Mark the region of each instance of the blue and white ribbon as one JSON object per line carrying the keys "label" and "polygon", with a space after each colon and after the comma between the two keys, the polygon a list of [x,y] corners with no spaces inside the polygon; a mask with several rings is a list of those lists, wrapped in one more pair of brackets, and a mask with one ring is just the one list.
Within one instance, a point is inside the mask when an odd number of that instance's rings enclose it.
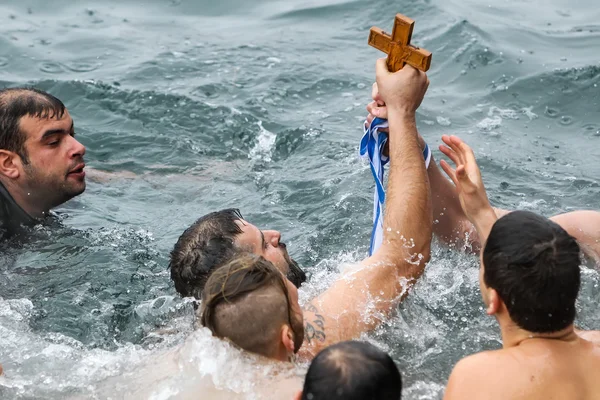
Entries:
{"label": "blue and white ribbon", "polygon": [[[383,150],[388,139],[388,135],[384,132],[380,132],[380,129],[389,127],[387,120],[379,118],[375,118],[368,127],[364,123],[364,135],[361,140],[359,152],[361,156],[368,157],[370,164],[370,168],[375,181],[373,219],[374,222],[371,237],[369,255],[372,255],[379,247],[383,240],[383,210],[385,199],[385,190],[383,185],[384,177],[384,167],[389,161],[389,157],[383,155]],[[428,168],[431,160],[431,151],[426,144],[423,153],[426,168]]]}

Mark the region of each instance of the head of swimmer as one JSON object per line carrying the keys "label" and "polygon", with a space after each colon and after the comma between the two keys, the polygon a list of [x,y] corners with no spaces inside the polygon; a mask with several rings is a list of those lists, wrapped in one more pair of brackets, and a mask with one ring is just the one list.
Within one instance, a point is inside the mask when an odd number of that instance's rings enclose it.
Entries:
{"label": "head of swimmer", "polygon": [[212,212],[200,218],[182,234],[171,252],[170,267],[171,277],[175,285],[176,290],[184,297],[194,297],[201,300],[204,286],[212,272],[231,261],[241,252],[249,252],[262,257],[273,264],[294,286],[299,287],[306,279],[305,273],[289,255],[286,246],[281,240],[281,234],[274,230],[262,230],[245,220],[237,209],[226,209],[216,212]]}
{"label": "head of swimmer", "polygon": [[360,400],[366,399],[379,400],[401,399],[402,379],[397,366],[388,354],[370,343],[355,341],[345,341],[330,346],[321,351],[312,362],[306,374],[302,391],[296,394],[293,400],[327,400],[331,399]]}
{"label": "head of swimmer", "polygon": [[487,313],[496,317],[501,324],[510,323],[525,331],[540,334],[549,334],[569,329],[573,325],[576,311],[575,304],[580,286],[580,249],[576,240],[557,224],[542,216],[526,211],[515,211],[497,220],[492,229],[481,254],[480,286]]}
{"label": "head of swimmer", "polygon": [[11,193],[18,192],[28,202],[26,211],[44,212],[82,193],[85,189],[84,157],[85,147],[74,138],[75,132],[72,118],[62,102],[54,96],[39,90],[27,88],[0,89],[0,180]]}
{"label": "head of swimmer", "polygon": [[244,350],[272,359],[287,361],[300,349],[304,337],[303,314],[298,302],[298,290],[272,263],[261,256],[249,252],[239,254],[227,264],[216,269],[208,279],[204,288],[200,312],[200,324],[209,329],[214,336],[227,340]]}

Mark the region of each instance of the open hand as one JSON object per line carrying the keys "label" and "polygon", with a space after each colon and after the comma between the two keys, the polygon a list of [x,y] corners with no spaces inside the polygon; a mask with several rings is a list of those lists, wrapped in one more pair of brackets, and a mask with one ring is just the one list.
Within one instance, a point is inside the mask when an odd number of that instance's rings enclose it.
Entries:
{"label": "open hand", "polygon": [[460,202],[463,210],[468,219],[477,226],[478,219],[482,216],[493,210],[490,204],[474,154],[471,148],[458,137],[445,135],[441,137],[445,145],[440,145],[439,149],[444,154],[457,166],[454,170],[446,161],[442,160],[440,164],[445,173],[451,178],[456,187]]}

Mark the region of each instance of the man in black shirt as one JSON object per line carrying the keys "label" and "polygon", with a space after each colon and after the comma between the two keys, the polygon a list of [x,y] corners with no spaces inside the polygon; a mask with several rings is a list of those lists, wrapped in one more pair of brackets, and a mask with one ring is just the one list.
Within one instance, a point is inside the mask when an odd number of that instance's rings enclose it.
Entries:
{"label": "man in black shirt", "polygon": [[48,214],[49,210],[82,193],[86,188],[83,156],[86,148],[74,138],[75,133],[72,119],[64,105],[59,99],[42,91],[26,88],[0,89],[0,240],[18,233],[23,226],[32,226],[44,219]]}

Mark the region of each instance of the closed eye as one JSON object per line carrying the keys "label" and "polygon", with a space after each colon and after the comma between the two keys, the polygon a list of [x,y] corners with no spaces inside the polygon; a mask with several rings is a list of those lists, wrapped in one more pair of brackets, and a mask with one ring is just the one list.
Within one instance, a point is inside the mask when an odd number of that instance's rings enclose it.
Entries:
{"label": "closed eye", "polygon": [[265,239],[264,234],[262,231],[260,231],[261,235],[262,245],[263,249],[266,249],[268,244]]}

